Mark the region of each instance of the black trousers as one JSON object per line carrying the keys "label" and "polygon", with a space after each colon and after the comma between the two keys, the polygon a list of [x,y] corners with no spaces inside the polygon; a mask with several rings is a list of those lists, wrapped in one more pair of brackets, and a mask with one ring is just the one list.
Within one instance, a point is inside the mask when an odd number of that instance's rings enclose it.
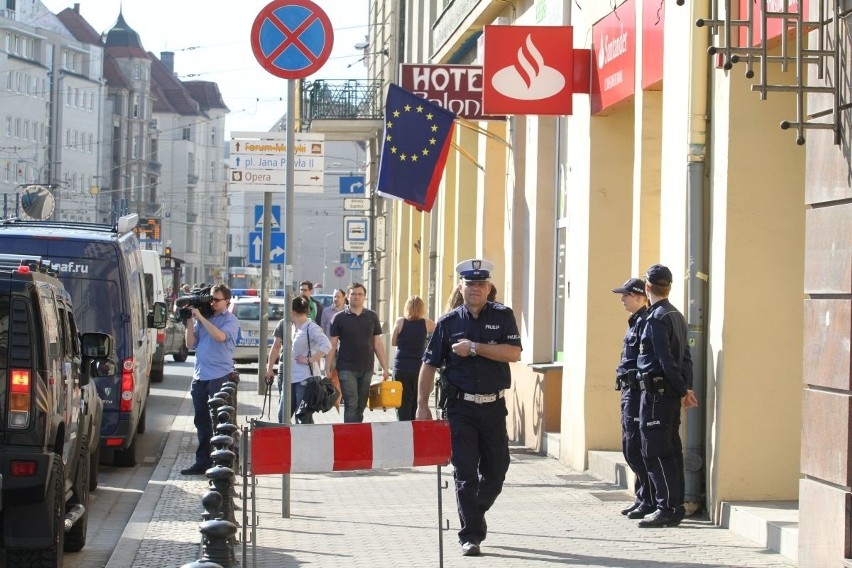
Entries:
{"label": "black trousers", "polygon": [[642,453],[642,444],[640,430],[640,415],[641,391],[637,389],[626,388],[621,391],[622,448],[624,456],[629,466],[635,475],[635,498],[637,502],[649,507],[655,506],[652,487]]}
{"label": "black trousers", "polygon": [[451,462],[454,466],[455,492],[461,529],[458,534],[460,543],[472,541],[481,542],[486,538],[487,530],[485,515],[501,492],[510,461],[506,425],[507,412],[505,398],[492,403],[481,404],[455,399],[448,405],[447,414],[451,432]]}
{"label": "black trousers", "polygon": [[640,409],[640,431],[642,447],[642,454],[653,488],[657,509],[673,511],[684,504],[684,467],[682,445],[679,432],[681,420],[681,401],[679,396],[667,396],[642,390]]}

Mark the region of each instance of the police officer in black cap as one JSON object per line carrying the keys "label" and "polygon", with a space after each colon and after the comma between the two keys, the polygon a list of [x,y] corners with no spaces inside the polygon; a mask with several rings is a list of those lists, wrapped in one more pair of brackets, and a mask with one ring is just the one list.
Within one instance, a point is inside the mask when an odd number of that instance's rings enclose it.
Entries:
{"label": "police officer in black cap", "polygon": [[642,442],[642,454],[653,488],[656,510],[639,521],[640,528],[677,526],[684,517],[684,468],[682,446],[679,431],[681,420],[681,407],[688,408],[698,405],[692,386],[692,363],[687,342],[687,325],[684,317],[668,300],[673,279],[670,269],[658,263],[648,268],[645,279],[645,289],[651,304],[640,340],[640,353],[637,361],[641,391],[639,430]]}
{"label": "police officer in black cap", "polygon": [[631,314],[628,320],[628,327],[623,340],[621,359],[616,371],[616,388],[621,394],[622,445],[624,457],[635,476],[635,502],[620,512],[632,519],[640,519],[656,509],[653,499],[652,491],[647,469],[641,451],[641,442],[639,430],[640,391],[638,378],[637,363],[640,347],[640,337],[648,310],[648,299],[645,293],[645,282],[637,278],[630,278],[622,286],[612,289],[613,293],[621,294],[621,301],[625,309]]}
{"label": "police officer in black cap", "polygon": [[481,259],[471,259],[459,263],[456,268],[460,278],[459,289],[465,302],[439,319],[424,355],[419,377],[417,420],[431,420],[432,415],[428,405],[437,369],[443,366],[441,392],[452,436],[452,450],[451,461],[454,467],[455,490],[461,529],[458,534],[463,556],[479,556],[481,543],[486,537],[487,529],[485,515],[501,492],[510,461],[506,420],[507,411],[505,393],[511,382],[509,362],[519,361],[521,350],[520,336],[512,310],[499,303],[487,301],[491,285],[489,281],[492,263]]}

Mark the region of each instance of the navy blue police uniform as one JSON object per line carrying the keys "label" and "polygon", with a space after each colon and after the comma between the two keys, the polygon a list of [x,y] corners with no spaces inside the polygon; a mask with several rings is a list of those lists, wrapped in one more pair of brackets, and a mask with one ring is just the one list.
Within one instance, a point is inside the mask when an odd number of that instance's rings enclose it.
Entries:
{"label": "navy blue police uniform", "polygon": [[424,363],[437,368],[444,367],[441,377],[453,385],[453,398],[447,402],[447,417],[451,432],[451,462],[454,467],[455,489],[461,528],[458,534],[460,543],[479,543],[485,539],[487,531],[485,515],[501,492],[510,461],[506,423],[507,410],[504,391],[512,384],[509,364],[477,356],[460,356],[453,352],[452,345],[464,339],[483,344],[508,344],[521,347],[520,336],[512,310],[500,303],[488,302],[476,317],[463,305],[439,318],[423,358]]}
{"label": "navy blue police uniform", "polygon": [[[693,386],[692,363],[687,341],[687,326],[684,316],[665,298],[651,305],[640,341],[640,352],[637,363],[642,391],[640,406],[640,433],[642,444],[642,454],[653,488],[657,511],[652,518],[646,517],[639,526],[670,526],[678,524],[683,515],[684,489],[684,468],[682,446],[679,431],[681,420],[681,400]],[[671,283],[671,271],[660,265],[655,265],[648,269],[648,281],[657,284]]]}
{"label": "navy blue police uniform", "polygon": [[[624,457],[635,476],[635,501],[632,505],[621,512],[631,518],[640,518],[655,509],[652,487],[641,451],[641,437],[639,432],[641,392],[638,379],[637,362],[640,350],[640,338],[648,312],[647,306],[643,306],[629,317],[627,330],[624,336],[620,363],[616,370],[616,388],[621,394],[622,447]],[[627,281],[623,286],[612,289],[614,293],[644,295],[644,282],[636,277]]]}

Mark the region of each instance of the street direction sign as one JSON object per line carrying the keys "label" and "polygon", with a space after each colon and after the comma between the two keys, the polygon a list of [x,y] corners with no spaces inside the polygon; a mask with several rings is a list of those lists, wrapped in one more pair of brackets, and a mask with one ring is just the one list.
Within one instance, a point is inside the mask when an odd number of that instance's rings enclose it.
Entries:
{"label": "street direction sign", "polygon": [[[270,220],[271,228],[270,227],[271,232],[281,232],[281,209],[280,205],[272,205],[271,210],[272,215]],[[256,204],[254,209],[255,215],[255,230],[262,231],[263,227],[263,204]]]}
{"label": "street direction sign", "polygon": [[[286,192],[286,178],[287,146],[284,132],[233,132],[231,143],[230,189],[275,192]],[[300,193],[322,193],[324,180],[324,135],[313,133],[298,133],[295,139],[293,150],[294,190]]]}
{"label": "street direction sign", "polygon": [[[270,248],[269,255],[270,263],[275,264],[283,264],[285,260],[285,233],[281,232],[270,232]],[[262,255],[262,232],[249,232],[249,264],[261,264],[263,260]]]}
{"label": "street direction sign", "polygon": [[365,176],[342,176],[339,178],[340,190],[340,194],[365,194]]}
{"label": "street direction sign", "polygon": [[351,216],[344,216],[343,245],[343,250],[351,252],[364,252],[368,250],[369,236],[369,217]]}
{"label": "street direction sign", "polygon": [[251,46],[256,59],[269,73],[284,79],[299,79],[307,77],[322,67],[327,60],[332,50],[334,37],[332,25],[328,17],[320,7],[308,0],[275,0],[262,9],[253,23],[251,34]]}
{"label": "street direction sign", "polygon": [[344,198],[343,203],[343,207],[345,211],[370,211],[370,200],[366,198]]}
{"label": "street direction sign", "polygon": [[362,256],[358,255],[353,255],[350,260],[349,265],[350,270],[363,270],[363,263]]}
{"label": "street direction sign", "polygon": [[[285,191],[286,171],[282,170],[256,170],[230,169],[232,184],[250,184],[254,190],[261,186],[261,190],[270,192]],[[315,171],[294,171],[294,183],[298,192],[309,193],[321,193],[323,189],[324,173]]]}

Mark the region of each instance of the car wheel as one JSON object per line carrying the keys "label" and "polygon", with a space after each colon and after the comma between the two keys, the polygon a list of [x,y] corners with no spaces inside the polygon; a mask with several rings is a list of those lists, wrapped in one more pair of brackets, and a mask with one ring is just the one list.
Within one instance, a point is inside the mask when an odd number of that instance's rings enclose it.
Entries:
{"label": "car wheel", "polygon": [[173,354],[173,358],[175,362],[185,362],[188,357],[188,349],[185,344],[180,347],[179,352]]}
{"label": "car wheel", "polygon": [[100,452],[101,450],[99,442],[93,451],[90,452],[89,461],[90,459],[89,480],[89,491],[94,491],[97,489],[99,482],[99,474]]}
{"label": "car wheel", "polygon": [[146,426],[147,404],[140,415],[139,420],[136,431],[139,435],[146,431]]}
{"label": "car wheel", "polygon": [[88,440],[84,437],[81,443],[80,452],[72,495],[69,505],[82,505],[85,510],[82,516],[65,535],[64,550],[70,552],[78,552],[85,546],[86,541],[89,506],[90,474],[90,456],[88,444]]}
{"label": "car wheel", "polygon": [[42,549],[16,549],[12,548],[6,550],[6,567],[11,568],[30,568],[34,566],[48,566],[62,568],[64,556],[63,552],[65,535],[64,528],[64,508],[65,468],[60,455],[55,455],[51,469],[52,481],[49,498],[53,504],[53,513],[54,517],[52,543],[49,547]]}
{"label": "car wheel", "polygon": [[114,454],[114,465],[117,467],[134,467],[136,464],[136,438],[135,436],[129,447],[123,450],[116,450]]}
{"label": "car wheel", "polygon": [[161,383],[164,379],[164,372],[163,368],[158,370],[152,370],[150,374],[150,381],[156,383]]}

